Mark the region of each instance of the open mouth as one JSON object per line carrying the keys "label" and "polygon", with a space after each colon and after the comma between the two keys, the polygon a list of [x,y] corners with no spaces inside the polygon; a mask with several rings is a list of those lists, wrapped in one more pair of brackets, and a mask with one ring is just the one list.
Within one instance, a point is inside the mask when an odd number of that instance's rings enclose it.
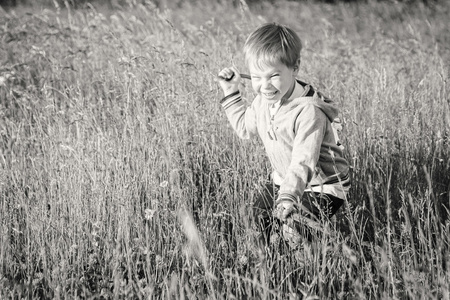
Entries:
{"label": "open mouth", "polygon": [[273,98],[277,93],[277,91],[273,91],[275,92],[262,92],[263,96],[266,98]]}

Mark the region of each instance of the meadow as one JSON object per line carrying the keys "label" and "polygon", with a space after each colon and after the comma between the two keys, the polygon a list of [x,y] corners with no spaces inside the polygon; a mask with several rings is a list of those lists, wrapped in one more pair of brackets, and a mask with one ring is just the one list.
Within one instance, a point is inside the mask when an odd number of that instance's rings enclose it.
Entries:
{"label": "meadow", "polygon": [[[68,7],[33,8],[21,7],[0,14],[0,299],[392,299],[450,299],[450,223],[448,215],[450,200],[450,102],[449,89],[450,33],[448,29],[449,1],[422,3],[375,2],[353,3],[292,2],[278,1],[273,4],[237,5],[204,1],[164,8],[131,0],[129,5],[113,10],[88,4],[75,10]],[[299,77],[339,103],[343,125],[341,136],[351,168],[352,188],[344,207],[304,250],[300,261],[284,245],[265,253],[256,247],[256,232],[249,218],[251,203],[271,169],[260,142],[238,140],[218,103],[223,95],[214,79],[221,67],[235,65],[246,74],[241,48],[248,34],[259,24],[276,21],[294,27],[303,41],[302,60]],[[241,86],[248,102],[254,97],[249,80]]]}

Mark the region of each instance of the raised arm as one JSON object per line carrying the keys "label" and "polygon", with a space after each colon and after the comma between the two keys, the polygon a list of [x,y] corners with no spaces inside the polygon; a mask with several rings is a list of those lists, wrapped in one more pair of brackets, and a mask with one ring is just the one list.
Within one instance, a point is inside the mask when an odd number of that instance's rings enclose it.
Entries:
{"label": "raised arm", "polygon": [[247,107],[242,98],[242,96],[239,90],[239,85],[241,78],[241,76],[235,68],[226,68],[218,73],[218,81],[224,93],[224,97],[220,102],[226,113],[228,120],[239,137],[243,139],[248,139],[257,134],[256,123],[256,116],[255,109],[251,106]]}

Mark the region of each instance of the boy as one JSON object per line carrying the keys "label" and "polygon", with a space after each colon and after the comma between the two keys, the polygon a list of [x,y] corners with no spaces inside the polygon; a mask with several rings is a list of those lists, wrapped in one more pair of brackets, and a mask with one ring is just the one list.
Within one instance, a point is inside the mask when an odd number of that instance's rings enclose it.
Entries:
{"label": "boy", "polygon": [[274,215],[281,223],[283,236],[292,247],[297,248],[303,239],[308,223],[313,223],[322,217],[329,217],[335,214],[344,201],[350,185],[348,163],[343,157],[332,123],[339,112],[330,99],[325,98],[309,85],[296,79],[300,64],[301,41],[295,32],[282,25],[272,23],[263,25],[255,30],[247,39],[244,46],[245,61],[249,69],[253,88],[257,95],[249,107],[244,106],[239,89],[240,75],[235,67],[225,68],[219,72],[219,83],[224,93],[221,103],[232,126],[240,138],[246,139],[259,135],[263,143],[273,169],[271,179],[253,206],[254,216],[262,231],[265,243],[269,243]]}

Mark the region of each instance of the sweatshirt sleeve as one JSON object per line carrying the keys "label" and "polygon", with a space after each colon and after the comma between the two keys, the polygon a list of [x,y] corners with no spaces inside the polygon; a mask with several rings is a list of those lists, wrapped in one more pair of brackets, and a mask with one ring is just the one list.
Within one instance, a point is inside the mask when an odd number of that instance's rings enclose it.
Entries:
{"label": "sweatshirt sleeve", "polygon": [[224,109],[227,117],[231,125],[237,134],[241,139],[248,139],[252,137],[257,134],[256,121],[256,116],[254,107],[253,102],[251,106],[247,107],[244,102],[242,98],[240,91],[229,95],[222,99],[220,103]]}
{"label": "sweatshirt sleeve", "polygon": [[295,136],[293,146],[291,161],[284,179],[280,187],[279,200],[291,200],[295,202],[301,198],[306,187],[314,175],[315,169],[319,159],[322,142],[326,131],[327,119],[326,115],[318,108],[313,105],[307,105],[299,114],[295,123]]}

